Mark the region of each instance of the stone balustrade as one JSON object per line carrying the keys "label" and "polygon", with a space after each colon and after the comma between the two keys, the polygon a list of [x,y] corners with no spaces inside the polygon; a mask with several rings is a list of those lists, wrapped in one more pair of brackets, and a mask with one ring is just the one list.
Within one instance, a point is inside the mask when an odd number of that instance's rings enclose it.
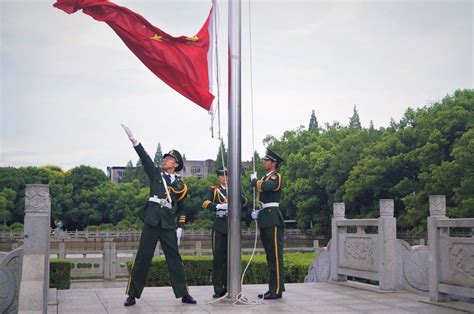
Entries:
{"label": "stone balustrade", "polygon": [[380,282],[380,288],[384,290],[391,290],[395,289],[395,257],[394,252],[396,233],[395,217],[393,217],[394,209],[393,200],[380,200],[380,218],[376,219],[345,219],[345,203],[334,203],[334,215],[332,221],[332,236],[330,246],[329,262],[330,266],[329,278],[334,281],[345,281],[348,276],[363,278]]}
{"label": "stone balustrade", "polygon": [[430,215],[428,219],[428,246],[424,245],[424,238],[419,245],[412,246],[405,241],[396,238],[396,220],[393,216],[394,210],[394,200],[380,200],[380,217],[376,219],[345,219],[345,203],[335,203],[332,222],[332,237],[327,247],[319,249],[319,254],[310,267],[304,282],[345,281],[348,276],[377,281],[381,290],[404,290],[428,296],[433,301],[446,301],[452,299],[467,299],[474,301],[474,218],[450,219],[446,217],[445,197],[441,195],[430,196]]}
{"label": "stone balustrade", "polygon": [[[473,236],[474,224],[474,218],[451,219],[446,216],[446,201],[444,195],[430,196],[429,204],[430,216],[428,219],[428,242],[431,262],[429,272],[429,292],[430,300],[435,301],[448,301],[452,298],[474,298],[474,240]],[[469,230],[471,237],[459,237],[455,230],[460,228]]]}

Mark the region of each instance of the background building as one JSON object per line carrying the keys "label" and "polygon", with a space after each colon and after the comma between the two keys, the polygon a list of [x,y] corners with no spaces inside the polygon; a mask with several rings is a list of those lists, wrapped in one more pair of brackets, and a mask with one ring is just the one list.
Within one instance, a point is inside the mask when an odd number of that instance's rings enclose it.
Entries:
{"label": "background building", "polygon": [[204,178],[208,176],[209,174],[213,174],[214,172],[214,160],[209,159],[207,160],[185,160],[183,169],[180,174],[184,177],[188,177],[193,176],[199,178]]}
{"label": "background building", "polygon": [[[185,160],[184,163],[183,169],[181,172],[177,173],[183,177],[190,177],[205,178],[210,174],[214,174],[214,160],[209,159],[207,160]],[[117,183],[122,181],[125,173],[126,167],[122,166],[113,166],[111,167],[107,167],[107,176],[112,182]]]}
{"label": "background building", "polygon": [[126,167],[120,166],[114,166],[110,167],[107,167],[107,175],[110,180],[115,183],[118,183],[122,181],[125,171]]}

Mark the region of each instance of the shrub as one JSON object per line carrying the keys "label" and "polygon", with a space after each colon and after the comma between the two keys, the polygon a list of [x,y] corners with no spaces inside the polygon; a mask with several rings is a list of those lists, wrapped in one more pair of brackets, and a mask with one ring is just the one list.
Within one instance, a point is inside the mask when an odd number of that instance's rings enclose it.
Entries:
{"label": "shrub", "polygon": [[188,229],[201,230],[208,230],[212,229],[212,226],[213,222],[209,220],[198,220],[200,219],[196,220],[192,223],[187,226]]}
{"label": "shrub", "polygon": [[49,286],[50,288],[65,289],[69,289],[70,285],[71,278],[70,273],[71,273],[72,263],[69,261],[64,259],[52,258],[50,261],[50,279]]}
{"label": "shrub", "polygon": [[[188,285],[211,285],[212,260],[212,256],[182,256],[185,271]],[[303,283],[310,265],[315,257],[315,253],[284,253],[284,270],[286,283]],[[246,273],[244,280],[244,284],[261,284],[268,283],[268,272],[265,254],[255,255]],[[151,267],[148,274],[147,281],[147,286],[170,286],[171,284],[165,258],[162,256],[153,258]],[[242,256],[242,271],[244,270],[249,260],[250,256]],[[132,261],[128,261],[127,266],[129,275],[131,271]]]}
{"label": "shrub", "polygon": [[92,231],[94,232],[99,230],[99,227],[94,225],[90,225],[86,227],[85,226],[84,231]]}
{"label": "shrub", "polygon": [[8,232],[12,229],[8,226],[4,225],[0,225],[0,232]]}
{"label": "shrub", "polygon": [[23,231],[24,229],[24,225],[20,223],[17,222],[10,225],[10,229],[13,231]]}
{"label": "shrub", "polygon": [[99,230],[103,231],[108,230],[112,230],[116,227],[112,226],[114,225],[110,223],[105,223],[107,224],[102,224],[99,226]]}

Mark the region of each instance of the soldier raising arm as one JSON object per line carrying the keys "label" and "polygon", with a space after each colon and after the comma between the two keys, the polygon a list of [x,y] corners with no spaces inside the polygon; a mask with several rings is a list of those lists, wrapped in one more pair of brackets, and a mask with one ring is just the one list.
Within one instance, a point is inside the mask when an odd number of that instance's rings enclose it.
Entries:
{"label": "soldier raising arm", "polygon": [[129,128],[122,125],[140,158],[150,182],[150,196],[146,205],[139,213],[139,217],[143,222],[142,232],[138,249],[133,265],[126,292],[128,296],[124,304],[126,306],[130,306],[136,303],[135,299],[140,297],[146,282],[147,275],[158,240],[160,241],[167,263],[173,289],[176,298],[182,297],[182,303],[196,304],[196,302],[188,292],[184,270],[178,246],[184,224],[186,219],[184,202],[187,192],[187,187],[175,173],[183,168],[183,160],[179,151],[173,150],[163,156],[163,163],[161,167],[155,167],[154,163],[143,147],[135,138]]}

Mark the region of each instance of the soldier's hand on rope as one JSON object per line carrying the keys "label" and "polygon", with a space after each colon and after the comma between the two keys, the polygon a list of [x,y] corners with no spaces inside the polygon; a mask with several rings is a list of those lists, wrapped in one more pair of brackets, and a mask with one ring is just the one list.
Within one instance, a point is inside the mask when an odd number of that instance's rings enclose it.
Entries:
{"label": "soldier's hand on rope", "polygon": [[253,211],[252,211],[251,215],[252,219],[257,220],[259,215],[260,210],[255,210]]}
{"label": "soldier's hand on rope", "polygon": [[128,137],[134,146],[135,144],[136,146],[137,141],[134,136],[132,132],[128,127],[123,124],[121,124],[122,127],[125,131]]}
{"label": "soldier's hand on rope", "polygon": [[226,203],[222,204],[218,204],[216,207],[217,211],[227,211],[228,207],[228,204]]}
{"label": "soldier's hand on rope", "polygon": [[177,241],[178,247],[180,244],[180,238],[182,237],[183,229],[184,228],[179,227],[176,229]]}
{"label": "soldier's hand on rope", "polygon": [[253,172],[255,173],[252,173],[250,177],[251,181],[254,181],[252,180],[257,179],[257,172]]}

